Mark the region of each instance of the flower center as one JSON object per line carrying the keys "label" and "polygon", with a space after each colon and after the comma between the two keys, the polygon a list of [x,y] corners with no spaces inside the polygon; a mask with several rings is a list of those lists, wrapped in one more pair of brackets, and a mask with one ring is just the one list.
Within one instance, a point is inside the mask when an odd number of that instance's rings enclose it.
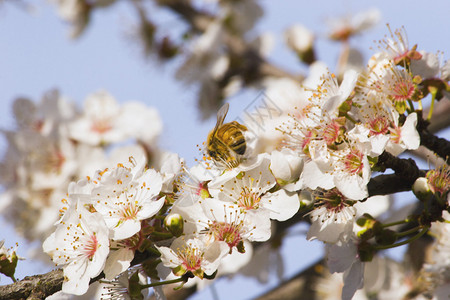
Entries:
{"label": "flower center", "polygon": [[110,123],[108,119],[99,119],[93,121],[91,128],[92,131],[101,134],[103,134],[112,129],[112,125]]}
{"label": "flower center", "polygon": [[91,234],[89,241],[88,239],[84,246],[84,252],[88,258],[88,259],[92,259],[92,258],[95,254],[99,246],[98,241],[96,237],[95,232],[92,236]]}
{"label": "flower center", "polygon": [[236,203],[238,206],[247,210],[256,209],[258,209],[260,200],[261,199],[258,194],[257,194],[252,191],[247,187],[242,187],[242,189],[239,198]]}
{"label": "flower center", "polygon": [[328,211],[339,212],[345,207],[347,206],[345,200],[346,199],[337,189],[333,189],[324,193],[320,199],[321,199],[324,206]]}
{"label": "flower center", "polygon": [[242,239],[241,234],[240,236],[240,231],[242,227],[242,222],[238,223],[230,223],[220,222],[214,221],[210,226],[210,230],[216,240],[225,242],[229,245],[230,249],[237,245]]}
{"label": "flower center", "polygon": [[137,204],[137,201],[133,201],[129,203],[128,203],[124,206],[122,208],[120,212],[121,218],[121,220],[128,220],[136,218],[138,212],[140,208]]}
{"label": "flower center", "polygon": [[183,263],[182,263],[186,270],[193,272],[201,267],[201,263],[203,258],[202,253],[199,249],[194,247],[188,246],[189,247],[185,247],[177,249],[177,253],[178,257],[182,260]]}
{"label": "flower center", "polygon": [[375,135],[385,134],[388,132],[389,128],[389,121],[384,117],[380,116],[373,119],[369,122],[370,134],[370,135],[374,136]]}
{"label": "flower center", "polygon": [[[325,191],[320,195],[316,197],[315,208],[323,207],[326,211],[318,215],[316,214],[321,210],[314,210],[311,216],[315,218],[320,218],[323,220],[330,219],[330,218],[336,221],[336,217],[338,214],[341,218],[352,217],[350,216],[346,216],[345,210],[354,205],[357,201],[352,201],[346,198],[338,189],[334,188],[331,190]],[[351,209],[350,212],[354,212]]]}
{"label": "flower center", "polygon": [[346,155],[344,164],[345,168],[346,171],[351,174],[359,174],[359,176],[362,172],[363,166],[363,161],[362,163],[363,158],[363,154],[357,150],[353,150],[348,154]]}
{"label": "flower center", "polygon": [[389,129],[390,133],[390,138],[393,143],[398,144],[400,143],[401,139],[401,128],[396,126],[393,128],[391,128]]}
{"label": "flower center", "polygon": [[415,90],[415,87],[411,79],[401,77],[397,79],[392,87],[390,95],[394,101],[401,102],[412,98],[414,94]]}
{"label": "flower center", "polygon": [[340,124],[335,120],[333,120],[333,121],[325,126],[323,133],[323,138],[328,146],[340,141],[340,136],[341,130],[342,125]]}
{"label": "flower center", "polygon": [[428,180],[431,189],[433,193],[438,193],[442,195],[443,195],[448,191],[450,190],[450,169],[448,165],[444,165],[436,170],[432,170],[428,171],[426,176]]}

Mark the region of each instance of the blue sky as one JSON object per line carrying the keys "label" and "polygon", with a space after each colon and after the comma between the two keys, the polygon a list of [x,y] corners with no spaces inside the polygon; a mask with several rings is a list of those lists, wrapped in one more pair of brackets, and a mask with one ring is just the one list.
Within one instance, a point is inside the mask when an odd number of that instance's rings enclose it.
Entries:
{"label": "blue sky", "polygon": [[[107,89],[118,101],[137,100],[159,109],[164,126],[160,147],[178,153],[190,163],[199,155],[196,145],[202,143],[215,122],[214,118],[201,123],[196,107],[195,90],[176,82],[172,76],[177,62],[162,66],[145,59],[138,43],[127,37],[134,15],[122,1],[117,5],[94,15],[91,25],[80,39],[71,41],[68,37],[69,28],[56,15],[56,10],[45,1],[35,1],[36,9],[31,15],[10,4],[0,4],[0,128],[10,128],[14,125],[11,113],[11,103],[17,96],[25,96],[37,100],[49,89],[58,88],[62,93],[80,104],[88,94],[101,89]],[[445,60],[449,58],[450,42],[450,17],[450,2],[445,0],[439,1],[405,1],[297,1],[293,0],[279,1],[262,1],[266,14],[256,28],[260,31],[270,31],[276,36],[276,45],[270,60],[295,72],[305,69],[296,62],[295,56],[282,45],[282,32],[289,24],[300,22],[318,33],[318,57],[326,62],[333,71],[339,49],[337,45],[323,39],[327,29],[324,23],[327,17],[359,11],[375,6],[380,9],[383,19],[377,27],[351,42],[364,52],[367,59],[371,53],[369,47],[374,47],[373,40],[381,39],[387,32],[384,23],[389,23],[393,29],[404,25],[408,33],[410,44],[419,44],[419,48],[432,52],[443,51]],[[289,263],[288,274],[292,274],[301,266],[307,265],[320,256],[320,246],[311,247],[301,238],[288,240],[289,247],[282,248],[284,252],[297,262]],[[239,94],[231,99],[230,119],[236,117],[260,92],[255,90]],[[39,264],[20,263],[17,272],[18,277],[44,272]],[[227,287],[227,295],[236,299],[244,299],[259,294],[241,295],[239,287],[231,288],[227,283],[226,287],[218,285],[219,294]],[[17,240],[10,227],[0,233],[0,239],[6,238],[9,247]],[[5,140],[0,138],[0,152],[5,148]],[[301,262],[296,258],[300,250],[304,258]],[[19,254],[26,255],[25,247],[19,249]],[[2,283],[9,283],[8,279],[2,277]],[[27,244],[18,240],[21,246]],[[175,21],[168,18],[167,23]]]}

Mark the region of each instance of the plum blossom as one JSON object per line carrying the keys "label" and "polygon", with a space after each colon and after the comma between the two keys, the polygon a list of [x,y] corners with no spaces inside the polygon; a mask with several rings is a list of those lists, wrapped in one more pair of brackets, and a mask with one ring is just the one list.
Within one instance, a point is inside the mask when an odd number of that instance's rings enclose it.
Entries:
{"label": "plum blossom", "polygon": [[367,155],[355,144],[335,153],[335,161],[333,177],[336,188],[346,197],[353,200],[361,200],[368,197],[367,185],[370,179],[371,173],[371,169]]}
{"label": "plum blossom", "polygon": [[396,64],[404,64],[409,61],[421,59],[422,55],[416,51],[417,45],[410,47],[409,43],[405,28],[403,27],[394,31],[393,32],[388,24],[389,36],[387,36],[383,39],[379,41],[379,49],[383,55],[385,55]]}
{"label": "plum blossom", "polygon": [[375,8],[371,8],[366,11],[359,12],[351,16],[345,16],[328,20],[330,31],[329,35],[331,39],[336,40],[346,41],[350,37],[359,34],[364,31],[373,27],[378,23],[381,17],[381,14],[379,10]]}
{"label": "plum blossom", "polygon": [[450,194],[450,168],[448,164],[444,164],[439,167],[433,170],[429,170],[426,175],[427,180],[429,189],[437,196],[445,200],[446,195]]}
{"label": "plum blossom", "polygon": [[56,265],[63,267],[65,280],[62,289],[63,292],[77,295],[82,295],[87,291],[90,279],[98,275],[103,270],[109,251],[109,231],[104,220],[99,213],[90,213],[82,204],[78,203],[73,209],[66,212],[64,220],[57,226],[56,231],[49,236],[45,241],[43,245],[44,252],[48,253],[52,258]]}
{"label": "plum blossom", "polygon": [[353,229],[353,225],[356,215],[355,201],[349,200],[336,189],[325,191],[317,195],[313,210],[310,214],[310,216],[312,223],[307,235],[308,240],[318,239],[326,243],[336,243],[340,240],[346,240],[351,234]]}
{"label": "plum blossom", "polygon": [[275,186],[276,180],[270,171],[269,166],[271,161],[266,155],[260,155],[256,163],[252,168],[245,171],[237,172],[229,172],[222,175],[209,185],[209,189],[211,194],[218,199],[225,202],[231,202],[238,206],[241,210],[247,212],[247,219],[255,219],[255,222],[271,222],[268,220],[260,220],[265,216],[260,212],[267,211],[271,219],[275,219],[281,221],[291,218],[299,209],[299,200],[297,194],[289,195],[283,189],[273,193],[267,193],[271,188]]}
{"label": "plum blossom", "polygon": [[269,239],[271,235],[270,225],[269,211],[266,210],[260,211],[257,219],[249,217],[247,211],[243,211],[238,205],[221,201],[216,201],[212,198],[199,201],[199,203],[203,209],[203,213],[198,212],[196,216],[196,223],[201,232],[205,232],[211,240],[219,241],[223,241],[228,244],[230,254],[235,249],[242,253],[245,253],[244,241],[265,241]]}
{"label": "plum blossom", "polygon": [[144,158],[137,160],[130,158],[130,168],[120,163],[116,168],[110,169],[106,169],[97,173],[94,179],[98,182],[92,191],[92,199],[96,210],[102,215],[111,231],[113,240],[119,240],[131,237],[141,229],[141,220],[147,219],[155,215],[160,209],[164,203],[165,197],[158,197],[162,186],[162,177],[159,173],[152,169],[144,170],[145,162]]}
{"label": "plum blossom", "polygon": [[147,145],[151,145],[162,130],[161,122],[158,113],[152,108],[147,107],[143,104],[132,101],[120,106],[116,99],[108,92],[104,90],[100,90],[87,96],[84,103],[84,113],[75,120],[69,124],[69,133],[70,137],[80,142],[95,146],[108,144],[125,141],[126,139],[133,138],[140,140]]}
{"label": "plum blossom", "polygon": [[393,155],[397,156],[406,150],[413,150],[417,149],[420,145],[420,138],[419,134],[416,129],[417,121],[417,115],[415,112],[408,115],[403,125],[399,127],[398,121],[394,120],[395,121],[390,130],[390,139],[386,146],[386,150]]}
{"label": "plum blossom", "polygon": [[172,269],[175,275],[180,276],[188,272],[190,272],[203,280],[204,275],[212,275],[217,269],[222,258],[227,254],[229,249],[227,244],[222,241],[216,241],[210,242],[201,237],[184,236],[178,238],[173,241],[170,248],[166,247],[156,247],[161,254],[161,258],[163,265]]}
{"label": "plum blossom", "polygon": [[[283,185],[287,185],[291,183],[294,183],[298,181],[303,167],[303,158],[296,155],[291,149],[285,148],[280,151],[276,150],[271,152],[271,160],[270,169],[279,184]],[[287,186],[283,187],[287,190]]]}

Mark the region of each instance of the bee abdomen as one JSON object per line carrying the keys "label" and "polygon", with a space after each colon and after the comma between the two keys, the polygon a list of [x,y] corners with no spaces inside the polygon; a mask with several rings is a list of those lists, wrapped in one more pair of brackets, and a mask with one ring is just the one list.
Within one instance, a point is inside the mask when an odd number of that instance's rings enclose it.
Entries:
{"label": "bee abdomen", "polygon": [[246,148],[246,144],[244,136],[241,133],[239,137],[238,135],[235,140],[231,143],[229,145],[232,150],[238,154],[243,155],[245,152]]}
{"label": "bee abdomen", "polygon": [[217,136],[223,139],[223,143],[228,146],[231,150],[240,155],[244,155],[246,148],[246,141],[244,136],[243,131],[247,130],[247,128],[235,121],[228,123],[223,125],[219,130]]}

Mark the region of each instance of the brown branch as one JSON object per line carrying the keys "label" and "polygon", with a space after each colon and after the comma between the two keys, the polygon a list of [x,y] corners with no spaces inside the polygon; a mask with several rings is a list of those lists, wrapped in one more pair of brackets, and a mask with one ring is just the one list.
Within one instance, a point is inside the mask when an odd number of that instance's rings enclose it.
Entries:
{"label": "brown branch", "polygon": [[0,288],[0,299],[24,299],[31,300],[44,299],[48,296],[53,294],[61,290],[63,281],[63,272],[61,269],[57,269],[45,274],[30,276],[28,276],[21,280],[13,284],[2,286]]}
{"label": "brown branch", "polygon": [[421,144],[422,145],[431,150],[435,153],[442,158],[446,160],[447,163],[450,163],[450,142],[443,138],[438,138],[440,137],[435,136],[427,131],[423,131],[418,134],[420,134]]}
{"label": "brown branch", "polygon": [[377,167],[381,168],[383,171],[387,168],[394,170],[395,174],[401,177],[405,180],[414,182],[417,178],[424,175],[424,172],[420,170],[417,166],[415,161],[412,158],[404,159],[396,157],[389,153],[385,151],[378,158]]}
{"label": "brown branch", "polygon": [[[9,285],[0,286],[0,299],[6,299],[10,300],[17,299],[23,299],[32,300],[43,299],[61,290],[64,279],[63,269],[58,269],[41,275],[28,276],[21,280]],[[156,256],[147,252],[144,253],[140,252],[136,252],[133,260],[131,263],[132,266],[139,264],[150,258],[155,258]],[[90,280],[90,284],[91,284],[105,277],[103,272]]]}
{"label": "brown branch", "polygon": [[379,195],[387,195],[406,191],[410,191],[415,180],[405,180],[405,178],[394,174],[390,174],[388,175],[380,175],[373,178],[369,181],[368,185],[368,189],[369,197]]}

